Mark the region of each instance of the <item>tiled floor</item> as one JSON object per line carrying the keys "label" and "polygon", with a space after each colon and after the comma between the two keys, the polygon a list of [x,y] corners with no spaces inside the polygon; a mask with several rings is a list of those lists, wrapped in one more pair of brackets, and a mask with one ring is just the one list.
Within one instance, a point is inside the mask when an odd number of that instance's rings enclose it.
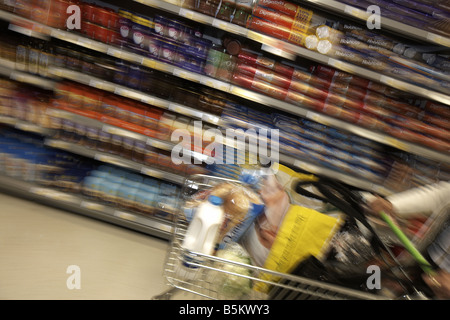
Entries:
{"label": "tiled floor", "polygon": [[[73,213],[62,211],[39,204],[6,195],[0,193],[0,299],[125,299],[149,299],[169,288],[163,276],[164,260],[168,242],[140,233]],[[79,284],[80,288],[68,289]],[[73,266],[80,269],[69,269]]]}

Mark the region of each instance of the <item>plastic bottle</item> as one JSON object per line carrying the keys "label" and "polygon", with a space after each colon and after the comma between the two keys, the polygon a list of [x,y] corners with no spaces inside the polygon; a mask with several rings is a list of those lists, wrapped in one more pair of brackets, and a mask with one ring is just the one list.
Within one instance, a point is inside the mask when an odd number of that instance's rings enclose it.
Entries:
{"label": "plastic bottle", "polygon": [[208,200],[202,203],[197,209],[189,226],[184,240],[182,246],[183,248],[191,251],[210,255],[213,253],[219,230],[224,220],[224,212],[222,207],[223,201],[220,197],[210,195]]}
{"label": "plastic bottle", "polygon": [[193,252],[193,254],[185,254],[177,273],[181,278],[193,280],[202,271],[194,264],[201,263],[201,259],[195,257],[195,253],[200,253],[210,255],[214,252],[219,232],[224,220],[225,214],[222,206],[223,200],[219,197],[210,195],[207,200],[208,201],[203,202],[197,209],[189,226],[182,244],[182,248]]}

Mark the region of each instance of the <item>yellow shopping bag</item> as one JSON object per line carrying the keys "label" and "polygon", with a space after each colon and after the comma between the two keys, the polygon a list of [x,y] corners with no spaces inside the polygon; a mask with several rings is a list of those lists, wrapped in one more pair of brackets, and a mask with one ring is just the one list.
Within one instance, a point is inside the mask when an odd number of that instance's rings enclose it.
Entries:
{"label": "yellow shopping bag", "polygon": [[[263,268],[283,273],[288,273],[304,259],[311,255],[314,256],[320,260],[327,249],[330,241],[343,224],[343,217],[334,217],[323,214],[315,210],[295,205],[291,205],[282,222]],[[255,287],[256,290],[267,293],[271,286],[263,282],[258,282]],[[260,279],[263,280],[278,282],[280,278],[264,272]]]}

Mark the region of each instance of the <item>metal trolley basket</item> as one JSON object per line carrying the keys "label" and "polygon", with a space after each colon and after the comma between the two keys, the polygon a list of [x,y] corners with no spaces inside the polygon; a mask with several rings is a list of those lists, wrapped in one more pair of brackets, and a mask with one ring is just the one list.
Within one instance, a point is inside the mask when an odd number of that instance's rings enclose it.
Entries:
{"label": "metal trolley basket", "polygon": [[[315,299],[338,300],[378,300],[387,298],[364,292],[306,278],[277,272],[254,266],[185,250],[181,246],[188,227],[188,223],[180,207],[175,216],[173,232],[165,262],[164,275],[171,287],[171,288],[153,299],[170,299],[176,291],[181,290],[194,294],[195,298],[220,300],[227,299],[220,291],[214,279],[225,273],[231,276],[244,277],[249,279],[254,283],[261,282],[269,285],[271,289],[268,294],[253,290],[243,299],[252,300],[265,300],[269,299],[280,300],[300,300]],[[184,201],[197,192],[209,189],[219,183],[226,182],[241,183],[234,180],[204,175],[195,175],[186,179],[181,192],[180,204],[183,205]],[[250,275],[244,275],[224,270],[226,265],[244,267]],[[189,263],[196,268],[190,268],[190,275],[187,280],[184,273],[186,269],[182,264],[187,255],[196,263]],[[266,274],[277,277],[279,281],[262,280]]]}

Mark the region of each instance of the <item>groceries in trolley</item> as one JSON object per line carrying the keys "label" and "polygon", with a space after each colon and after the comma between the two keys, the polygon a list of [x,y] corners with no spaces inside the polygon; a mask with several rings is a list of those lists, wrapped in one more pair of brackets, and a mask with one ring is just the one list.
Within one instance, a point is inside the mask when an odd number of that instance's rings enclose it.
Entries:
{"label": "groceries in trolley", "polygon": [[[415,276],[405,272],[402,262],[396,261],[393,250],[401,250],[397,243],[391,242],[378,226],[373,227],[365,217],[362,197],[363,191],[348,187],[336,181],[297,172],[278,164],[271,168],[243,167],[239,180],[202,176],[205,180],[200,182],[193,178],[188,178],[185,187],[181,218],[182,222],[176,231],[180,238],[179,264],[174,275],[193,286],[205,286],[225,298],[242,299],[255,295],[277,299],[291,293],[278,290],[283,286],[290,287],[291,283],[286,280],[285,275],[304,278],[330,285],[345,296],[360,297],[395,297],[395,282],[400,283],[405,294],[417,290],[426,292],[423,287],[407,278]],[[394,267],[406,273],[399,276],[392,271]],[[380,279],[368,272],[375,269],[379,271]],[[382,291],[379,285],[376,281],[383,281]],[[315,297],[317,293],[307,293]]]}

